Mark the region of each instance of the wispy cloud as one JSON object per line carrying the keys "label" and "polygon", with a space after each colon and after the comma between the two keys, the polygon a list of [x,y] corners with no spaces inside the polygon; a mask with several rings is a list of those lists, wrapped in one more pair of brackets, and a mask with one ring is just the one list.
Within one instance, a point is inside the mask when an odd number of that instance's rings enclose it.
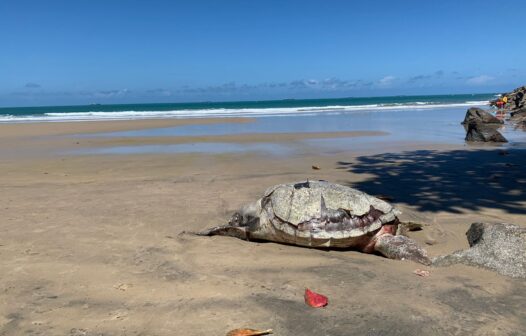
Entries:
{"label": "wispy cloud", "polygon": [[87,91],[83,90],[77,91],[53,91],[35,90],[37,91],[29,90],[13,92],[11,94],[16,96],[23,97],[73,97],[77,96],[80,97],[101,98],[105,98],[122,97],[130,94],[132,92],[127,89],[117,89],[113,90],[107,90]]}
{"label": "wispy cloud", "polygon": [[248,84],[231,81],[220,84],[204,86],[191,86],[187,85],[156,88],[136,89],[132,90],[125,88],[98,90],[46,90],[39,84],[32,82],[25,83],[24,87],[10,94],[26,100],[47,100],[90,101],[113,102],[147,98],[151,100],[165,101],[179,99],[201,99],[232,98],[268,96],[274,97],[285,96],[304,96],[317,94],[334,96],[341,95],[363,94],[376,89],[385,91],[404,90],[413,89],[417,87],[439,87],[445,83],[450,83],[475,86],[490,83],[500,76],[484,74],[475,76],[462,74],[458,72],[446,72],[441,70],[428,73],[416,74],[410,77],[396,77],[392,75],[387,75],[374,81],[359,79],[348,80],[335,77],[299,79],[289,81],[254,83]]}
{"label": "wispy cloud", "polygon": [[119,89],[117,90],[103,90],[92,92],[87,92],[87,94],[96,98],[111,98],[115,97],[124,96],[130,93],[131,93],[131,91],[127,89]]}
{"label": "wispy cloud", "polygon": [[33,89],[37,88],[41,88],[41,85],[36,83],[31,82],[27,82],[29,83],[26,83],[24,87],[27,88]]}
{"label": "wispy cloud", "polygon": [[234,93],[245,92],[260,88],[267,86],[267,84],[259,84],[255,85],[243,84],[238,85],[236,82],[229,82],[222,84],[203,87],[198,87],[184,86],[178,90],[179,93],[196,94],[229,94]]}
{"label": "wispy cloud", "polygon": [[438,79],[444,76],[445,72],[442,70],[438,70],[433,73],[429,74],[422,74],[410,77],[407,82],[411,84],[423,81],[427,81],[431,80]]}
{"label": "wispy cloud", "polygon": [[466,83],[470,85],[483,85],[487,83],[492,81],[495,78],[487,75],[480,75],[478,76],[474,76],[467,79]]}
{"label": "wispy cloud", "polygon": [[339,91],[362,88],[368,87],[374,84],[370,81],[358,80],[344,80],[337,78],[327,78],[320,80],[316,79],[300,80],[296,80],[292,81],[286,85],[289,89],[294,90],[303,90],[310,89],[314,90],[331,91]]}
{"label": "wispy cloud", "polygon": [[173,95],[173,93],[171,90],[158,88],[158,89],[147,90],[146,93],[151,95],[155,95],[159,96],[168,97]]}
{"label": "wispy cloud", "polygon": [[221,94],[244,93],[260,90],[283,90],[302,91],[309,90],[330,91],[347,90],[368,87],[374,84],[372,82],[361,80],[356,80],[352,81],[335,78],[328,78],[326,79],[305,79],[293,80],[289,82],[261,83],[259,84],[238,84],[235,82],[229,82],[222,84],[213,86],[197,87],[184,86],[177,90],[178,93],[193,94]]}

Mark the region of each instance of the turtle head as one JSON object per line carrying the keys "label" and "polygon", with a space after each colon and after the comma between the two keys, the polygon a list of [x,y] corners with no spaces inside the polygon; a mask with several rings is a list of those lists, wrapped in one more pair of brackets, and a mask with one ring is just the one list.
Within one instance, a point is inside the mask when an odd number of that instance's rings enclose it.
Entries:
{"label": "turtle head", "polygon": [[254,229],[259,223],[259,217],[257,217],[257,207],[250,205],[242,208],[241,210],[234,213],[228,223],[228,224],[211,228],[204,231],[198,233],[198,235],[210,236],[217,235],[230,236],[246,240],[248,240],[250,231]]}
{"label": "turtle head", "polygon": [[259,221],[257,214],[257,205],[253,204],[249,204],[241,208],[241,210],[234,213],[229,222],[228,225],[234,227],[247,227],[249,228],[254,225]]}

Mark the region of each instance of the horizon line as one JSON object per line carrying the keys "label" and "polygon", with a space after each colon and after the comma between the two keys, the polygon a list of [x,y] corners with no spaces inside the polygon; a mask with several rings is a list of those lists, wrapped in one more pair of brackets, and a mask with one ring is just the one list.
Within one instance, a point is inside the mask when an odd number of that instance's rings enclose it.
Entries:
{"label": "horizon line", "polygon": [[351,96],[332,98],[290,98],[276,99],[250,100],[218,100],[196,101],[174,102],[161,103],[159,102],[145,102],[123,103],[94,103],[84,104],[50,105],[20,106],[10,106],[0,107],[0,110],[9,109],[39,108],[64,107],[104,106],[121,105],[125,106],[132,105],[173,105],[196,104],[217,104],[240,103],[273,102],[290,101],[328,100],[355,99],[384,98],[411,97],[431,97],[450,96],[473,95],[493,95],[499,93],[493,92],[483,92],[481,93],[460,93],[438,94],[427,94],[405,95],[390,95],[384,96],[380,95],[376,96]]}

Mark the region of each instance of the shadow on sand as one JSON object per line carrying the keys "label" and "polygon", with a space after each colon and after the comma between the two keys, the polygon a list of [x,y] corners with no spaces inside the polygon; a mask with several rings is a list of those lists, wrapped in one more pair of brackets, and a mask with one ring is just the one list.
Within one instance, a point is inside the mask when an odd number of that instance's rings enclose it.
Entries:
{"label": "shadow on sand", "polygon": [[443,151],[425,150],[357,157],[356,162],[338,162],[339,168],[354,173],[372,175],[364,181],[346,184],[373,195],[390,195],[396,202],[416,206],[421,211],[429,211],[433,212],[444,211],[459,213],[465,210],[479,210],[483,208],[499,209],[516,214],[526,214],[526,151],[520,150],[482,150],[463,150]]}

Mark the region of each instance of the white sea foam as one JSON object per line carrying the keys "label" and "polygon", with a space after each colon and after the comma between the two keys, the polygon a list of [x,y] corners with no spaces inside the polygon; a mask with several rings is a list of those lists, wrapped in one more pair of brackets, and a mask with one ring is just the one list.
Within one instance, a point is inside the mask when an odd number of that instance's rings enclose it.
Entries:
{"label": "white sea foam", "polygon": [[46,113],[42,115],[30,115],[22,116],[0,115],[0,122],[70,121],[101,120],[123,120],[146,119],[181,118],[233,117],[255,117],[278,116],[302,116],[311,115],[347,113],[358,112],[378,112],[392,110],[415,110],[449,108],[487,105],[489,101],[468,101],[461,103],[454,103],[448,104],[444,103],[422,102],[402,103],[355,105],[338,105],[318,107],[265,108],[252,108],[230,109],[219,108],[213,109],[187,110],[155,111],[124,111],[108,112],[96,111],[84,112]]}

